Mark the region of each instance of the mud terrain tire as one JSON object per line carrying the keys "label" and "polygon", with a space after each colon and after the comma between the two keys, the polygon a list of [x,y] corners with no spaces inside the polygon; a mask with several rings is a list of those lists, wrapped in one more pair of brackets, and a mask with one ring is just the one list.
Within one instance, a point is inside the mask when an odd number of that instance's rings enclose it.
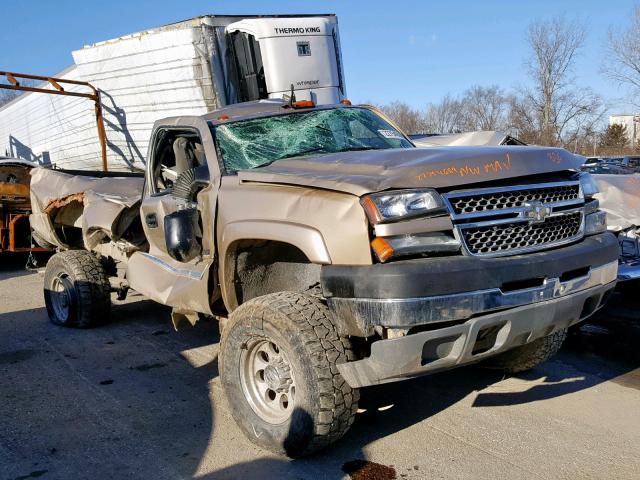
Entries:
{"label": "mud terrain tire", "polygon": [[508,373],[517,373],[527,371],[548,360],[559,351],[567,335],[567,329],[561,329],[547,336],[537,339],[532,342],[510,350],[496,356],[488,360],[487,365],[492,368],[503,370]]}
{"label": "mud terrain tire", "polygon": [[[280,292],[252,299],[243,304],[232,313],[222,335],[220,359],[221,378],[234,419],[249,439],[256,444],[271,451],[291,457],[299,457],[316,452],[342,437],[354,422],[359,396],[358,390],[350,387],[338,372],[337,364],[353,359],[350,341],[338,335],[329,311],[320,298],[295,292]],[[257,358],[257,367],[253,368],[251,358]],[[263,396],[252,392],[263,391]]]}
{"label": "mud terrain tire", "polygon": [[84,328],[89,328],[106,323],[109,318],[111,306],[109,279],[102,264],[98,258],[90,252],[82,250],[70,250],[58,253],[51,257],[47,264],[44,277],[44,291],[45,303],[50,320],[54,324],[67,327]]}

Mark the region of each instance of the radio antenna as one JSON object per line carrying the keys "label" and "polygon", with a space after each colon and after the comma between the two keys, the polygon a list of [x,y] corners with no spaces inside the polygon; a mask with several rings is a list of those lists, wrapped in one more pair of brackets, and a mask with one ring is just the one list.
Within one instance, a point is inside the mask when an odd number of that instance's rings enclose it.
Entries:
{"label": "radio antenna", "polygon": [[292,83],[290,87],[291,88],[290,92],[290,105],[292,105],[296,100],[294,89],[294,85]]}

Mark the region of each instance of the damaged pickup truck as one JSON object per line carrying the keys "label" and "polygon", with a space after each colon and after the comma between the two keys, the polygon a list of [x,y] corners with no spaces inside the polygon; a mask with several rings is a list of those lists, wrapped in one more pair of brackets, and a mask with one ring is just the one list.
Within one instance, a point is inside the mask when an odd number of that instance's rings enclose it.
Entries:
{"label": "damaged pickup truck", "polygon": [[236,421],[253,443],[292,456],[309,454],[340,438],[349,429],[356,413],[360,387],[400,380],[481,361],[510,372],[524,371],[546,360],[560,348],[568,327],[588,317],[601,306],[616,284],[618,245],[593,197],[598,192],[590,176],[578,171],[583,159],[561,149],[522,146],[418,148],[373,108],[347,105],[317,107],[311,102],[262,101],[235,105],[206,115],[169,118],[156,122],[150,142],[145,178],[35,169],[32,181],[32,225],[39,237],[60,248],[45,269],[44,292],[49,319],[62,326],[90,327],[107,321],[113,291],[122,298],[130,288],[173,308],[173,321],[195,321],[203,314],[221,319],[220,373]]}

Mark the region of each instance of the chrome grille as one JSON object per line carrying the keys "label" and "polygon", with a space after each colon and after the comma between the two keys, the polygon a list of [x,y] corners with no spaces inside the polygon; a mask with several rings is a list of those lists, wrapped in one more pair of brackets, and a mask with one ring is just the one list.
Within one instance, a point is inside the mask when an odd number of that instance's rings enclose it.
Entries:
{"label": "chrome grille", "polygon": [[569,181],[519,186],[490,188],[472,191],[454,192],[443,195],[454,225],[456,235],[462,243],[465,254],[477,256],[502,256],[534,251],[567,243],[580,239],[583,235],[584,225],[584,197],[578,181]]}
{"label": "chrome grille", "polygon": [[580,189],[579,184],[557,184],[549,187],[518,189],[473,195],[453,196],[449,197],[449,202],[455,215],[461,215],[469,213],[479,213],[494,210],[515,208],[524,205],[526,202],[537,201],[544,203],[554,203],[563,202],[580,199]]}
{"label": "chrome grille", "polygon": [[550,217],[542,223],[513,223],[482,227],[470,228],[465,228],[461,230],[463,238],[469,252],[474,255],[497,254],[504,252],[513,253],[517,250],[529,250],[535,248],[541,248],[559,243],[575,237],[581,233],[583,213],[578,212]]}

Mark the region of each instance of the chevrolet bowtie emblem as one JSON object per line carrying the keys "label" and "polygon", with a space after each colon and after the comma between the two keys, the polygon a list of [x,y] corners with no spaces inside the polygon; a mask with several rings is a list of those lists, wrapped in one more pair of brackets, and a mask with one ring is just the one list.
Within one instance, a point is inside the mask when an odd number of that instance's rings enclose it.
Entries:
{"label": "chevrolet bowtie emblem", "polygon": [[529,219],[533,223],[540,223],[544,222],[547,217],[551,214],[551,209],[543,205],[542,202],[536,201],[531,202],[525,202],[523,205],[523,213],[525,218]]}

